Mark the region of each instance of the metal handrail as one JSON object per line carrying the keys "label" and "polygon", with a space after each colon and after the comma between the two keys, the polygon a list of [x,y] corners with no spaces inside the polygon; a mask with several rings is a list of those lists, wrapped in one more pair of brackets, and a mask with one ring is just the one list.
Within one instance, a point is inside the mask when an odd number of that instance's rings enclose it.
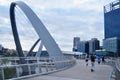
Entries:
{"label": "metal handrail", "polygon": [[[16,75],[13,76],[15,77],[7,78],[8,79],[20,79],[29,77],[39,75],[46,74],[54,72],[61,70],[66,69],[73,66],[73,64],[74,66],[76,62],[75,59],[71,59],[69,60],[67,59],[63,61],[52,61],[46,62],[48,61],[44,62],[40,62],[40,60],[39,62],[40,58],[38,58],[37,57],[36,62],[23,64],[17,64],[17,61],[16,64],[12,65],[2,65],[0,66],[0,70],[1,74],[0,72],[2,79],[3,80],[7,79],[5,77],[5,69],[9,69],[14,68],[15,70]],[[28,70],[28,75],[21,75],[22,70],[20,69],[23,67],[27,66],[25,67],[27,67],[29,71]],[[34,74],[30,73],[34,70],[31,69],[34,68],[35,72]],[[7,58],[3,58],[1,59],[5,59]],[[37,68],[37,72],[36,70]]]}
{"label": "metal handrail", "polygon": [[111,72],[109,80],[119,80],[120,78],[120,59],[118,58],[115,60],[111,62],[114,62],[114,64],[112,72]]}
{"label": "metal handrail", "polygon": [[116,66],[117,69],[120,73],[120,59],[117,59]]}

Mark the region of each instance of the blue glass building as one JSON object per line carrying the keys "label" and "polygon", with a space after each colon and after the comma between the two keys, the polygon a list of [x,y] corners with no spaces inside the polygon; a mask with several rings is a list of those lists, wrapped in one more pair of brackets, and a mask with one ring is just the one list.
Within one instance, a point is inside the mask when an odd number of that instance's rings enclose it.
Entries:
{"label": "blue glass building", "polygon": [[104,26],[105,30],[105,40],[107,38],[116,37],[120,37],[120,4],[119,0],[115,1],[105,6],[104,7],[104,25],[105,27]]}
{"label": "blue glass building", "polygon": [[91,54],[97,50],[101,49],[100,48],[100,41],[96,38],[92,38],[89,42],[89,53]]}
{"label": "blue glass building", "polygon": [[115,54],[120,55],[120,0],[117,0],[105,6],[104,7],[104,21],[105,35],[105,39],[103,41],[103,48],[107,51],[113,52]]}
{"label": "blue glass building", "polygon": [[79,41],[81,40],[77,37],[74,38],[74,42],[73,51],[81,52],[86,53],[87,53],[87,54],[95,52],[95,50],[99,50],[100,48],[100,44],[98,39],[96,38],[92,38],[91,40],[87,41]]}
{"label": "blue glass building", "polygon": [[89,45],[88,41],[80,41],[80,42],[77,47],[79,52],[87,53],[88,55],[89,51]]}
{"label": "blue glass building", "polygon": [[78,48],[77,47],[80,42],[80,37],[74,37],[73,42],[73,51],[78,51]]}
{"label": "blue glass building", "polygon": [[104,39],[103,42],[103,48],[107,50],[108,51],[116,53],[118,51],[117,48],[118,38],[116,37],[112,38]]}
{"label": "blue glass building", "polygon": [[114,37],[112,38],[104,39],[103,42],[103,47],[106,51],[111,52],[112,52],[116,55],[120,55],[119,52],[120,54],[120,38]]}

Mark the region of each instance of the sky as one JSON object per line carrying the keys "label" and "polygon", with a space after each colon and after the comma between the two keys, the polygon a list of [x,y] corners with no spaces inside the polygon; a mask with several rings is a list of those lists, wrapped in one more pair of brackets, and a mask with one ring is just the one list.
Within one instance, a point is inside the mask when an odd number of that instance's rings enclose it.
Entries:
{"label": "sky", "polygon": [[[82,41],[84,40],[86,41],[91,39],[92,38],[99,38],[97,39],[101,41],[101,46],[102,44],[102,40],[104,37],[104,15],[103,6],[110,3],[111,2],[115,0],[20,0],[26,3],[37,15],[46,27],[56,42],[59,46],[62,51],[72,51],[73,43],[73,37],[80,37],[81,42]],[[11,2],[17,1],[15,0],[0,0],[0,44],[1,44],[6,48],[14,49],[16,48],[15,46],[13,37],[11,27],[9,16],[9,9]],[[16,7],[16,20],[19,31],[21,41],[23,49],[24,50],[29,50],[32,45],[38,37],[33,28],[32,27],[31,23],[27,19],[24,14],[19,8],[20,7]],[[22,28],[21,26],[22,24]]]}

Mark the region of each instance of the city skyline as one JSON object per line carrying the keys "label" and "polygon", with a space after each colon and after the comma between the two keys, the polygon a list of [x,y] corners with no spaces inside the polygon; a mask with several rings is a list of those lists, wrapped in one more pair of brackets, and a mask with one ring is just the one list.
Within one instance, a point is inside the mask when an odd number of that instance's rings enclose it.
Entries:
{"label": "city skyline", "polygon": [[[101,41],[104,37],[104,27],[103,10],[103,6],[113,1],[114,0],[79,0],[81,1],[73,0],[63,0],[59,1],[55,0],[48,1],[50,0],[43,1],[45,0],[38,0],[34,1],[26,0],[27,1],[23,1],[27,4],[33,9],[40,18],[47,28],[50,33],[58,44],[61,50],[72,51],[73,43],[73,37],[79,36],[82,40],[89,40],[94,37],[99,39]],[[0,3],[0,17],[1,15],[0,22],[0,37],[1,35],[0,41],[0,45],[1,43],[4,47],[11,48],[15,48],[14,42],[13,41],[13,37],[10,25],[9,12],[9,7],[11,2],[17,0],[1,0]],[[24,35],[24,44],[26,49],[30,41],[27,42],[28,39]],[[28,37],[32,37],[34,36],[30,36]],[[25,35],[25,33],[22,34]],[[69,1],[69,5],[68,3]],[[34,4],[36,5],[33,5]],[[32,38],[31,39],[32,41]]]}

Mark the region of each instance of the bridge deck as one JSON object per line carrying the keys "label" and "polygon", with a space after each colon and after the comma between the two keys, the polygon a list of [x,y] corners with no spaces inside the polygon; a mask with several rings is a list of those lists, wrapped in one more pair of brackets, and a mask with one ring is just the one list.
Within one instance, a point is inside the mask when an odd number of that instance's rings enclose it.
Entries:
{"label": "bridge deck", "polygon": [[91,66],[89,61],[89,65],[87,66],[85,65],[85,61],[83,60],[78,60],[76,65],[73,67],[66,70],[50,74],[41,76],[31,77],[33,78],[23,79],[26,80],[109,80],[110,72],[112,71],[112,67],[108,66],[109,65],[104,65],[102,64],[98,65],[96,61],[95,66],[95,71],[93,72],[90,71]]}

